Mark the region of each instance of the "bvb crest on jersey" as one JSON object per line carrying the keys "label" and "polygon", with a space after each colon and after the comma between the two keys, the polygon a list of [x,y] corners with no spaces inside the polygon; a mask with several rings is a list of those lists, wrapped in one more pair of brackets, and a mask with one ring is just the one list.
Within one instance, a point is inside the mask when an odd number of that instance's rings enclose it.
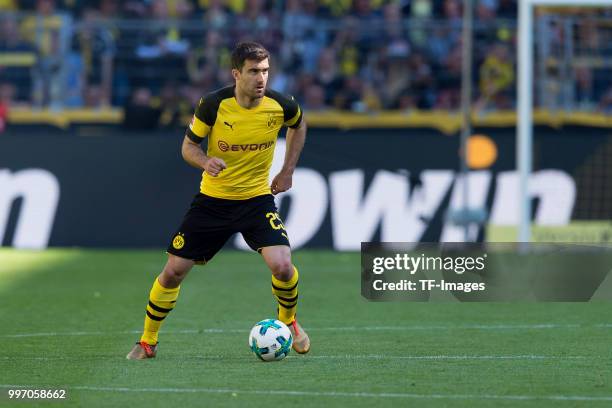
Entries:
{"label": "bvb crest on jersey", "polygon": [[268,120],[267,125],[269,128],[275,127],[277,123],[277,119],[273,114],[269,114],[268,116]]}

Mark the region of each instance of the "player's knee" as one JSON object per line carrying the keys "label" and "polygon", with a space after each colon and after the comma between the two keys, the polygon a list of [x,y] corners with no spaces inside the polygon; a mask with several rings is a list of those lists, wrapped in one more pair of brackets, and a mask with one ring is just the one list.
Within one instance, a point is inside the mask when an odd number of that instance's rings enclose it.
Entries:
{"label": "player's knee", "polygon": [[294,272],[292,263],[290,259],[280,259],[273,262],[271,266],[272,272],[274,276],[278,279],[282,281],[286,281],[290,280]]}
{"label": "player's knee", "polygon": [[169,284],[171,288],[172,287],[178,286],[186,276],[189,270],[189,268],[182,267],[178,265],[174,265],[168,262],[164,268],[163,272],[161,277],[164,282],[160,282],[163,284],[165,282]]}

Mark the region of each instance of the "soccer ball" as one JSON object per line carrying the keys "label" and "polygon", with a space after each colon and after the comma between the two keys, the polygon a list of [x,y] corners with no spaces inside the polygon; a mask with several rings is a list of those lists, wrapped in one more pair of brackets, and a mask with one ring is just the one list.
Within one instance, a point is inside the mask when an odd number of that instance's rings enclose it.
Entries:
{"label": "soccer ball", "polygon": [[248,345],[255,355],[264,361],[278,361],[284,359],[290,352],[293,339],[289,328],[281,321],[273,319],[266,319],[257,323],[251,330],[248,341]]}

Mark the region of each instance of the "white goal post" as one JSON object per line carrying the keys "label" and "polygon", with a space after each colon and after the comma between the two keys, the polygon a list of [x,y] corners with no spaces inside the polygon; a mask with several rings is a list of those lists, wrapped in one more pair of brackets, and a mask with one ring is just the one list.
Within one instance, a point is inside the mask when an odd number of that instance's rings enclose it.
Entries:
{"label": "white goal post", "polygon": [[533,152],[532,147],[533,133],[532,113],[533,103],[533,33],[533,15],[535,6],[560,6],[593,7],[612,6],[612,0],[519,0],[517,68],[518,72],[517,93],[518,97],[517,104],[517,161],[516,165],[520,175],[520,210],[517,242],[529,242],[531,237],[531,201],[529,196],[528,183],[529,177],[532,171],[532,160]]}

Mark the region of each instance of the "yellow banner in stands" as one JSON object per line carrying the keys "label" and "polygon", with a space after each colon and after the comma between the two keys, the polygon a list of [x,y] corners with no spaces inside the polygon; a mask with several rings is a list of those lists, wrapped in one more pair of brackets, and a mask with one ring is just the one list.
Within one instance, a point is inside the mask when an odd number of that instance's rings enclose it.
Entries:
{"label": "yellow banner in stands", "polygon": [[[310,127],[320,127],[345,129],[368,128],[427,128],[436,129],[446,134],[455,134],[460,130],[462,119],[459,113],[444,111],[413,111],[409,112],[387,111],[369,114],[346,112],[329,110],[320,112],[305,111],[305,116]],[[9,111],[9,123],[16,124],[47,124],[62,127],[66,127],[73,123],[92,124],[120,124],[123,119],[123,110],[119,108],[107,108],[99,110],[87,109],[70,109],[59,111],[40,110],[36,111],[22,107],[15,107]],[[612,115],[606,115],[602,113],[554,112],[543,110],[536,110],[533,115],[534,125],[544,125],[556,127],[572,125],[612,128]],[[516,125],[516,111],[499,111],[482,116],[473,114],[473,126],[480,127],[511,127]],[[186,128],[192,117],[191,114],[182,118]]]}

